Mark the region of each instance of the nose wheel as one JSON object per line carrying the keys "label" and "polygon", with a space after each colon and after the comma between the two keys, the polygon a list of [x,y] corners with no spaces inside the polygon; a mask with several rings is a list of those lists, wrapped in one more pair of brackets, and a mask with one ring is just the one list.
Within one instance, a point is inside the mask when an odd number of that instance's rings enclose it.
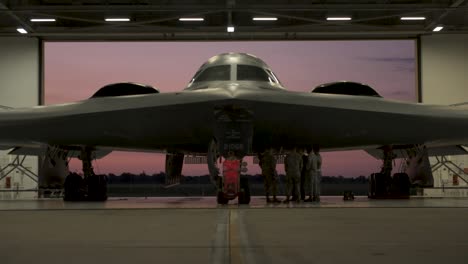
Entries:
{"label": "nose wheel", "polygon": [[250,192],[250,188],[249,184],[248,179],[247,177],[241,177],[240,180],[240,191],[238,195],[238,200],[239,204],[249,204],[251,199]]}
{"label": "nose wheel", "polygon": [[217,203],[221,205],[224,205],[228,204],[229,200],[230,199],[227,199],[224,195],[223,191],[221,189],[219,192],[218,190],[217,197]]}

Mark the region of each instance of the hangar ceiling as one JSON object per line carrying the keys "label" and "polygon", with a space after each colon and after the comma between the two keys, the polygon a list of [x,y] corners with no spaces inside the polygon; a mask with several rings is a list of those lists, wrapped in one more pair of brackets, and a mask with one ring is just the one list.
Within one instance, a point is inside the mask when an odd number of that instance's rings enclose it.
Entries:
{"label": "hangar ceiling", "polygon": [[[468,33],[468,0],[438,0],[406,1],[402,0],[352,1],[327,0],[315,1],[291,0],[266,0],[258,1],[236,0],[219,1],[173,0],[164,1],[138,0],[129,1],[121,0],[96,1],[88,0],[76,1],[72,0],[0,0],[0,36],[19,36],[18,28],[24,28],[28,33],[22,35],[37,37],[47,40],[143,40],[147,39],[164,40],[252,40],[317,39],[412,38],[428,34],[445,34]],[[104,18],[128,18],[127,22],[108,22]],[[31,22],[36,18],[53,18],[56,22]],[[329,21],[326,17],[349,17],[347,21]],[[257,21],[252,18],[277,18],[272,21]],[[203,21],[180,21],[179,18],[196,18]],[[420,17],[419,20],[401,20],[401,17]],[[432,32],[436,26],[444,26],[441,32]],[[234,26],[234,32],[227,32],[227,26]]]}

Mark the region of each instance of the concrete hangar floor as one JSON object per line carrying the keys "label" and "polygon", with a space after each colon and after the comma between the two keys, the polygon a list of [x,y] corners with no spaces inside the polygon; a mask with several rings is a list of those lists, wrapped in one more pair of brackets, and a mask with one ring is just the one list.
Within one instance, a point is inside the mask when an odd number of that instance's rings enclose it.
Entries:
{"label": "concrete hangar floor", "polygon": [[60,200],[15,201],[0,201],[0,263],[164,263],[426,263],[468,263],[468,239],[466,225],[468,221],[468,199],[426,199],[414,198],[407,200],[369,200],[365,197],[358,197],[353,201],[344,202],[340,197],[330,197],[324,196],[321,203],[283,204],[267,205],[263,198],[255,197],[250,205],[216,205],[215,198],[142,198],[114,199],[101,203],[66,203]]}

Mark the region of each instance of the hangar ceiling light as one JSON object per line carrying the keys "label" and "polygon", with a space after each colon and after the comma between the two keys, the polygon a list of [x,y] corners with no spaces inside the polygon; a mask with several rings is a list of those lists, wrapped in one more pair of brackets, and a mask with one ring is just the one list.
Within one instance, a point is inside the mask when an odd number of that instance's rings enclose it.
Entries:
{"label": "hangar ceiling light", "polygon": [[278,19],[275,17],[253,17],[253,20],[256,21],[275,21]]}
{"label": "hangar ceiling light", "polygon": [[[58,0],[36,1],[6,1],[11,4],[3,8],[0,0],[0,37],[8,36],[18,28],[24,28],[29,35],[45,40],[139,40],[143,39],[160,40],[205,40],[283,40],[293,38],[300,40],[345,39],[397,39],[416,38],[429,32],[438,33],[436,27],[443,25],[442,32],[458,34],[468,34],[468,22],[466,15],[468,0],[414,1],[410,0],[388,1],[351,1],[356,4],[335,0],[325,1],[293,1],[289,0],[259,1],[255,4],[251,1],[228,0],[220,1],[183,1],[179,0],[169,1],[106,1],[77,1],[83,4],[67,5],[68,1]],[[226,34],[227,26],[245,25],[240,29],[233,29],[237,34]],[[424,20],[404,21],[411,17]],[[101,25],[99,19],[102,23],[116,25],[111,27]],[[130,22],[138,27],[129,27]]]}
{"label": "hangar ceiling light", "polygon": [[179,21],[204,21],[204,18],[179,18]]}
{"label": "hangar ceiling light", "polygon": [[27,34],[28,32],[23,28],[17,28],[17,31],[22,34]]}
{"label": "hangar ceiling light", "polygon": [[443,26],[438,26],[433,29],[434,32],[438,32],[442,30],[443,28]]}
{"label": "hangar ceiling light", "polygon": [[131,20],[128,18],[105,18],[105,21],[110,22],[127,22]]}
{"label": "hangar ceiling light", "polygon": [[235,31],[235,27],[233,26],[228,26],[227,28],[227,32],[231,32],[231,33]]}
{"label": "hangar ceiling light", "polygon": [[404,20],[424,20],[427,18],[423,17],[402,17],[399,19]]}
{"label": "hangar ceiling light", "polygon": [[327,17],[326,20],[329,21],[350,21],[351,19],[351,17]]}
{"label": "hangar ceiling light", "polygon": [[55,22],[56,20],[57,19],[49,18],[33,18],[29,20],[32,22]]}

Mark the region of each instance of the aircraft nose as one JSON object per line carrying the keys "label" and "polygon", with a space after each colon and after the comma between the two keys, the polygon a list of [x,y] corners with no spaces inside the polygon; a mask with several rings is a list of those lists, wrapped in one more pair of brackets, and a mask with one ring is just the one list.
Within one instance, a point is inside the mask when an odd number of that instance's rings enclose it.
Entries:
{"label": "aircraft nose", "polygon": [[232,83],[228,84],[225,88],[225,89],[229,94],[232,98],[235,98],[238,93],[239,89],[240,89],[240,85],[237,83]]}

